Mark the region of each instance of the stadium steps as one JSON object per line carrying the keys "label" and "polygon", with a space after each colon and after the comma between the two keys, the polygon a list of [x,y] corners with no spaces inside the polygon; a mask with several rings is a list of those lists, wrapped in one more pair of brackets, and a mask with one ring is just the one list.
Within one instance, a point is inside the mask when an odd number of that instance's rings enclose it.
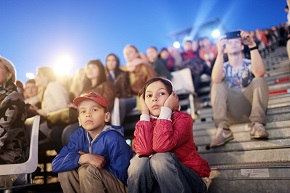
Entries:
{"label": "stadium steps", "polygon": [[275,192],[283,193],[289,192],[290,188],[290,92],[290,84],[289,77],[290,67],[285,47],[279,47],[264,59],[267,71],[265,77],[268,83],[270,92],[267,115],[267,123],[266,128],[269,134],[269,140],[254,140],[250,138],[248,123],[238,124],[233,125],[230,127],[235,139],[222,146],[210,149],[209,145],[216,131],[213,121],[212,112],[212,107],[202,108],[197,111],[198,115],[193,128],[194,138],[198,153],[209,162],[211,169],[210,181],[208,185],[208,193],[224,193],[233,192],[238,193],[251,192],[255,193],[266,192]]}

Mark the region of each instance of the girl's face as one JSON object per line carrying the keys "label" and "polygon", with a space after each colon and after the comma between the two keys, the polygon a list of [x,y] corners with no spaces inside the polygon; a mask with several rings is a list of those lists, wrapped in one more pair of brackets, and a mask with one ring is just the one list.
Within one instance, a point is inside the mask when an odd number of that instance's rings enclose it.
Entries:
{"label": "girl's face", "polygon": [[147,88],[145,92],[145,103],[148,108],[151,115],[155,116],[159,116],[160,114],[161,108],[164,104],[166,100],[169,96],[170,95],[167,90],[164,84],[160,81],[156,81],[156,82],[151,83]]}
{"label": "girl's face", "polygon": [[11,73],[7,71],[7,70],[4,64],[0,61],[0,84],[4,84],[2,83],[6,82],[6,78],[11,77]]}
{"label": "girl's face", "polygon": [[106,61],[106,65],[109,71],[114,71],[114,69],[115,69],[117,65],[117,61],[115,57],[113,55],[109,55],[111,56],[108,56]]}
{"label": "girl's face", "polygon": [[127,62],[132,62],[134,59],[138,58],[139,55],[133,47],[129,46],[125,48],[124,51],[124,57]]}
{"label": "girl's face", "polygon": [[92,79],[94,79],[98,78],[99,74],[99,69],[97,65],[93,64],[88,64],[86,68],[86,74],[87,78]]}

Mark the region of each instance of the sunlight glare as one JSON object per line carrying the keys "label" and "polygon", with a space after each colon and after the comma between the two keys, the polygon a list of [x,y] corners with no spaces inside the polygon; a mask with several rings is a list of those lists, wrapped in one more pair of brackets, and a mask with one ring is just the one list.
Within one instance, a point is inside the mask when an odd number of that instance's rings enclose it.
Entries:
{"label": "sunlight glare", "polygon": [[30,72],[27,72],[26,75],[27,78],[30,79],[35,79],[35,77],[34,73]]}
{"label": "sunlight glare", "polygon": [[173,46],[178,49],[179,47],[180,49],[180,43],[176,41],[176,42],[173,43]]}
{"label": "sunlight glare", "polygon": [[214,29],[216,30],[213,30],[211,34],[213,38],[216,38],[220,36],[220,31],[218,29]]}
{"label": "sunlight glare", "polygon": [[59,75],[68,75],[71,71],[73,67],[73,60],[71,56],[67,54],[64,54],[60,56],[57,60],[53,68],[56,74]]}

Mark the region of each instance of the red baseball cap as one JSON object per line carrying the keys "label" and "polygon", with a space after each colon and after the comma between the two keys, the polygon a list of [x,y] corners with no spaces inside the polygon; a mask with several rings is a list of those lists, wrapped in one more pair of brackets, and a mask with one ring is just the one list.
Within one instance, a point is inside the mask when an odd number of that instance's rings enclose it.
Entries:
{"label": "red baseball cap", "polygon": [[108,104],[105,98],[102,96],[94,92],[89,92],[91,93],[84,94],[79,97],[76,97],[73,101],[74,105],[78,106],[80,102],[86,99],[92,100],[94,101],[103,107],[108,111]]}

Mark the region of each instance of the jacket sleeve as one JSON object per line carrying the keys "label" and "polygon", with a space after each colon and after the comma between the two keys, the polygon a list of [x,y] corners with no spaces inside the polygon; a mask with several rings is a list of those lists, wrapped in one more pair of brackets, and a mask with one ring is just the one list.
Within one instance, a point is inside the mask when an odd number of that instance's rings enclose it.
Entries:
{"label": "jacket sleeve", "polygon": [[[127,170],[129,166],[130,162],[131,157],[132,159],[133,153],[132,148],[130,147],[122,137],[119,136],[114,138],[114,141],[110,142],[109,148],[108,150],[109,152],[110,162],[108,170],[125,184],[127,183],[128,173],[127,175]],[[118,135],[120,134],[115,134]]]}
{"label": "jacket sleeve", "polygon": [[46,117],[47,113],[56,111],[61,109],[66,108],[69,103],[69,99],[68,94],[64,87],[59,83],[55,82],[50,82],[44,92],[44,94],[42,104],[42,108],[37,111],[40,114]]}
{"label": "jacket sleeve", "polygon": [[[20,129],[14,130],[17,128],[24,128],[24,122],[26,118],[25,107],[22,97],[18,92],[14,91],[7,96],[5,98],[1,103],[0,106],[0,153],[2,152],[2,148],[4,145],[6,140],[13,140],[11,136],[15,136],[18,134],[15,132],[20,132]],[[8,133],[12,134],[10,137],[10,139],[6,139],[8,138]],[[25,129],[21,129],[22,132]],[[24,135],[21,136],[24,138]],[[18,147],[13,147],[16,148]]]}
{"label": "jacket sleeve", "polygon": [[68,145],[63,147],[58,155],[53,159],[52,164],[52,171],[56,173],[61,172],[69,171],[79,167],[78,161],[80,157],[80,154],[78,154],[78,151],[81,150],[78,144],[80,144],[78,142],[80,138],[81,132],[80,130],[76,130],[78,131],[74,132],[70,139],[70,141]]}
{"label": "jacket sleeve", "polygon": [[154,153],[152,146],[153,134],[153,124],[151,123],[153,122],[140,120],[141,121],[138,121],[135,127],[134,136],[133,148],[135,152],[139,155],[148,156]]}
{"label": "jacket sleeve", "polygon": [[192,134],[193,122],[192,118],[188,114],[184,113],[178,113],[178,115],[173,115],[175,116],[179,116],[176,118],[172,120],[174,121],[163,119],[158,119],[156,124],[154,128],[153,137],[153,150],[156,152],[168,152],[178,147],[189,140],[189,139]]}

